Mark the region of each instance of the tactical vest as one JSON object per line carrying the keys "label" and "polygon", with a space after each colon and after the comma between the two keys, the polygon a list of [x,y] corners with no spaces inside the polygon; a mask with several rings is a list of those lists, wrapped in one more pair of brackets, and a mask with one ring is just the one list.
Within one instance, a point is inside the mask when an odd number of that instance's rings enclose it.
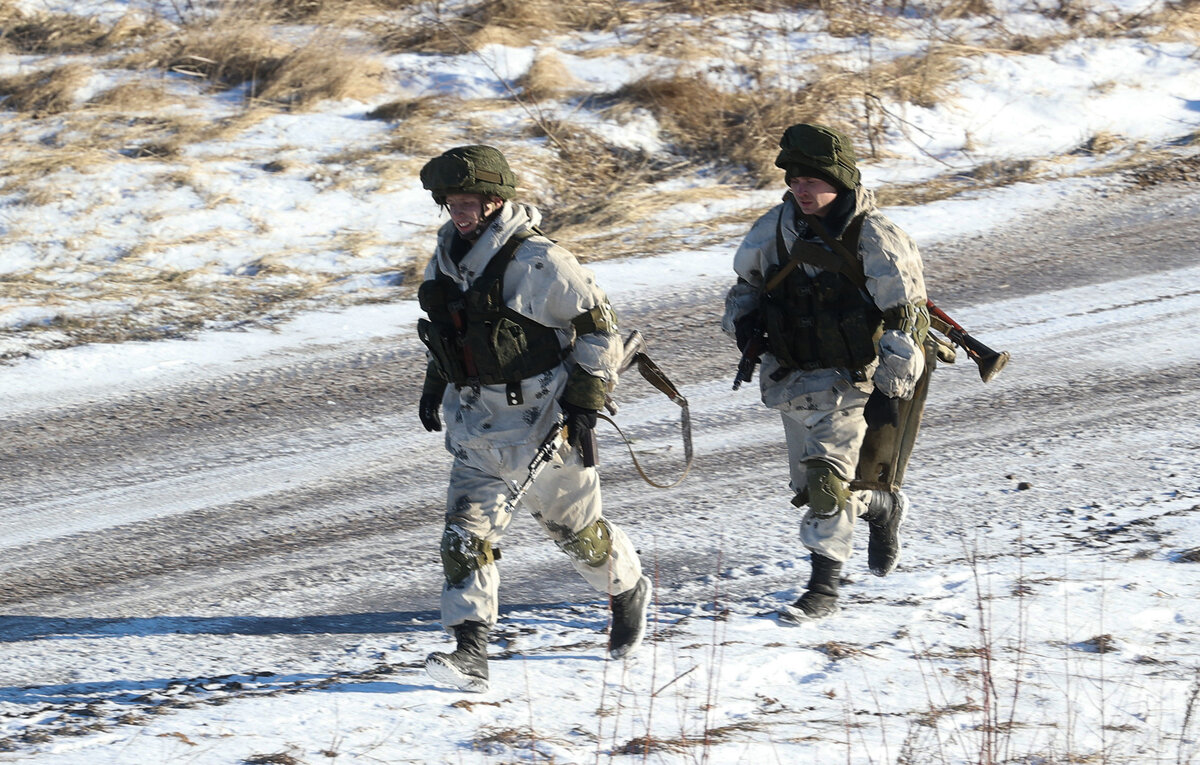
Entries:
{"label": "tactical vest", "polygon": [[[760,306],[765,326],[768,349],[785,369],[845,368],[860,371],[876,358],[878,341],[883,329],[883,314],[859,287],[866,282],[861,263],[857,263],[856,279],[832,270],[822,270],[814,278],[802,267],[793,267],[780,283],[762,295]],[[783,210],[777,228],[777,257],[782,260],[788,256],[806,262],[799,250],[821,246],[798,239],[789,254],[784,244],[781,227]],[[849,252],[856,253],[862,222],[861,214],[853,220],[840,240]],[[768,283],[786,262],[771,266],[764,278]]]}
{"label": "tactical vest", "polygon": [[429,349],[438,370],[446,380],[457,385],[476,384],[512,384],[554,368],[562,362],[564,355],[556,332],[508,307],[504,301],[503,282],[504,274],[517,249],[530,235],[513,235],[490,260],[481,275],[465,292],[447,275],[439,271],[436,278],[423,282],[418,293],[420,305],[430,319],[418,319],[418,335]]}

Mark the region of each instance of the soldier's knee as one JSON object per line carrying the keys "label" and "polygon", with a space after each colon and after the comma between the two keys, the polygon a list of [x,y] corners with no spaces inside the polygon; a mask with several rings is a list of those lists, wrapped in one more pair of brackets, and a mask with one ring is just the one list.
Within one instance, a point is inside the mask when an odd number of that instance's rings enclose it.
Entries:
{"label": "soldier's knee", "polygon": [[477,537],[454,525],[447,525],[442,536],[440,551],[444,574],[447,582],[450,586],[458,586],[470,576],[472,572],[501,558],[500,549],[486,540]]}
{"label": "soldier's knee", "polygon": [[830,517],[845,510],[849,502],[851,493],[849,483],[839,475],[829,463],[817,460],[806,463],[806,485],[808,505],[811,511],[819,517]]}
{"label": "soldier's knee", "polygon": [[612,531],[607,521],[602,518],[577,532],[552,530],[557,546],[573,558],[593,568],[602,565],[608,560],[612,547]]}

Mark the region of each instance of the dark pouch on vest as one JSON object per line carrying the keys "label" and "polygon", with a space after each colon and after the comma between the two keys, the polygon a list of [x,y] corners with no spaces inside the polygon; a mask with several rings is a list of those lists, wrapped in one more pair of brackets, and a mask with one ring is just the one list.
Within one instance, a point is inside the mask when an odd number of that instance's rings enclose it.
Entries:
{"label": "dark pouch on vest", "polygon": [[420,317],[417,322],[418,336],[429,350],[433,361],[438,370],[445,379],[461,384],[468,377],[461,363],[461,354],[457,352],[457,339],[453,334],[446,331],[447,325],[439,324]]}
{"label": "dark pouch on vest", "polygon": [[878,339],[880,323],[877,319],[872,322],[865,309],[856,309],[842,316],[839,325],[842,336],[849,354],[848,367],[853,368],[860,368],[866,366],[874,360],[877,354],[876,345]]}
{"label": "dark pouch on vest", "polygon": [[510,319],[501,317],[493,326],[490,342],[502,375],[508,379],[522,379],[526,376],[524,367],[527,361],[526,356],[529,351],[527,338],[524,329],[518,324]]}

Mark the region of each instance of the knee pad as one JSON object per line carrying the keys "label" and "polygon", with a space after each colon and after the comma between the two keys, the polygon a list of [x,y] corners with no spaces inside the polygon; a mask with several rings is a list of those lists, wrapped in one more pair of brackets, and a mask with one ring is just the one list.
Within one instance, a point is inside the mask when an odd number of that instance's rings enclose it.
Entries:
{"label": "knee pad", "polygon": [[501,558],[499,547],[492,546],[490,542],[474,536],[456,526],[447,525],[442,536],[440,551],[444,574],[448,585],[457,586],[467,579],[472,572]]}
{"label": "knee pad", "polygon": [[556,544],[571,557],[593,568],[604,564],[608,560],[612,546],[612,531],[606,520],[602,518],[578,532],[560,534],[556,534]]}
{"label": "knee pad", "polygon": [[850,498],[849,483],[838,475],[830,464],[823,461],[813,461],[806,464],[806,478],[809,509],[819,517],[830,517],[845,510]]}

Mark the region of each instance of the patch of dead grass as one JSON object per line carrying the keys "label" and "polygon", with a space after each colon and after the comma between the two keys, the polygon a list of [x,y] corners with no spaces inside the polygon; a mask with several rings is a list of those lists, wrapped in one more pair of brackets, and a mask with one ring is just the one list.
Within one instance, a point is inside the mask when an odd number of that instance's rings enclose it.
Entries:
{"label": "patch of dead grass", "polygon": [[6,96],[0,104],[2,109],[38,115],[56,114],[70,110],[74,107],[77,93],[88,81],[93,73],[92,68],[83,63],[69,63],[48,70],[36,71],[9,77],[0,78],[0,95]]}
{"label": "patch of dead grass", "polygon": [[836,102],[825,99],[827,81],[815,82],[790,92],[767,88],[750,88],[732,92],[721,89],[700,78],[680,73],[664,77],[652,76],[630,84],[610,96],[617,112],[634,104],[650,110],[673,141],[680,154],[699,164],[725,164],[743,168],[761,185],[776,181],[779,171],[773,165],[779,138],[789,125],[804,121],[822,122]]}
{"label": "patch of dead grass", "polygon": [[276,70],[284,57],[293,52],[293,46],[273,38],[265,26],[252,24],[236,24],[225,22],[204,27],[186,28],[144,51],[126,57],[120,65],[135,69],[157,68],[205,80],[222,88],[234,87],[247,82],[257,83],[267,78]]}
{"label": "patch of dead grass", "polygon": [[553,50],[542,50],[537,54],[528,70],[513,84],[527,97],[536,100],[542,100],[561,97],[569,94],[579,87],[580,83],[567,69],[558,55]]}
{"label": "patch of dead grass", "polygon": [[283,57],[264,80],[255,95],[260,99],[303,108],[324,100],[341,100],[350,99],[364,101],[382,92],[384,71],[382,64],[369,58],[350,54],[333,40],[317,39]]}
{"label": "patch of dead grass", "polygon": [[575,0],[569,3],[558,0],[493,0],[477,5],[463,6],[460,13],[447,13],[423,11],[404,24],[392,27],[379,34],[381,47],[386,51],[421,52],[459,54],[472,52],[488,42],[522,46],[547,34],[564,31],[607,30],[645,15],[647,11],[629,3],[616,3],[609,0]]}
{"label": "patch of dead grass", "polygon": [[185,28],[162,42],[142,52],[128,56],[121,62],[124,66],[138,69],[157,68],[202,79],[220,90],[249,84],[249,98],[295,108],[304,108],[323,100],[368,99],[382,91],[384,68],[378,60],[349,50],[344,40],[332,32],[315,34],[306,44],[298,46],[276,39],[268,25],[251,20],[224,18],[210,25]]}
{"label": "patch of dead grass", "polygon": [[127,14],[112,25],[106,25],[89,16],[66,13],[26,12],[7,3],[0,5],[0,44],[12,51],[29,54],[50,55],[69,53],[89,53],[119,48],[161,31],[164,25],[158,20],[138,14]]}
{"label": "patch of dead grass", "polygon": [[121,112],[151,112],[160,110],[171,105],[181,103],[181,99],[169,93],[161,82],[140,80],[122,83],[98,94],[88,101],[89,106]]}

